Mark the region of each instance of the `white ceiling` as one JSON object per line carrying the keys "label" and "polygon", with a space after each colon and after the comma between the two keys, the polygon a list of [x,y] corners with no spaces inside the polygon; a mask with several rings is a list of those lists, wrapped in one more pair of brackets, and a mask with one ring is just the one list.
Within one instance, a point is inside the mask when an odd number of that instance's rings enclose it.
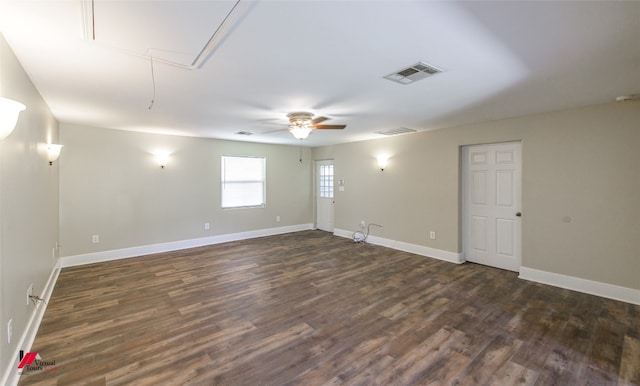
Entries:
{"label": "white ceiling", "polygon": [[[301,143],[305,146],[320,146],[382,137],[376,131],[405,127],[421,131],[608,102],[617,96],[640,92],[640,1],[506,1],[442,2],[420,1],[241,1],[221,32],[216,48],[200,68],[188,68],[237,1],[119,1],[95,0],[95,40],[84,38],[84,9],[91,1],[65,1],[1,0],[0,5],[0,29],[59,122],[118,129],[226,139],[291,144],[299,144],[285,129],[288,112],[301,110],[332,118],[324,124],[347,124],[343,131],[315,131]],[[445,72],[405,86],[382,78],[419,61],[430,63]],[[154,57],[155,100],[151,109],[153,86],[150,57]],[[251,136],[237,135],[238,130],[254,132]]]}

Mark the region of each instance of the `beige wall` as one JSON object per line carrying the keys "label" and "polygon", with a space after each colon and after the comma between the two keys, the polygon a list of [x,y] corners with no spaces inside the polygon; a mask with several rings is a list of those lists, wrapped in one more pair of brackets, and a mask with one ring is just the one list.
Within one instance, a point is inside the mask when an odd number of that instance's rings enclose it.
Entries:
{"label": "beige wall", "polygon": [[[303,163],[299,162],[301,150],[297,147],[139,133],[62,124],[61,129],[61,141],[64,145],[64,155],[60,161],[61,174],[60,178],[61,190],[60,211],[62,255],[67,256],[248,231],[312,223],[310,149],[302,149]],[[267,174],[266,208],[235,209],[222,210],[220,206],[220,155],[266,156]],[[172,153],[167,167],[163,170],[156,164],[152,153],[158,149],[166,149]],[[100,235],[100,241],[97,245],[91,242],[92,235]],[[211,230],[203,230],[206,222],[210,222]],[[276,216],[280,216],[281,221],[276,223]]]}
{"label": "beige wall", "polygon": [[[0,143],[0,373],[17,363],[17,345],[34,310],[34,305],[26,306],[26,292],[29,284],[33,283],[36,295],[41,293],[56,263],[57,256],[52,256],[58,237],[58,165],[49,166],[42,144],[50,142],[58,143],[58,126],[50,111],[2,36],[0,34],[0,96],[16,100],[26,105],[27,109],[21,113],[14,132]],[[7,344],[7,322],[13,320],[13,335],[11,344]]]}
{"label": "beige wall", "polygon": [[[616,103],[573,110],[472,125],[363,142],[313,149],[313,159],[334,158],[336,179],[345,179],[345,192],[336,192],[335,225],[339,229],[356,230],[360,220],[383,224],[384,228],[371,233],[381,237],[453,252],[462,252],[461,228],[459,150],[462,145],[522,140],[523,172],[522,264],[526,267],[640,290],[640,113],[640,103]],[[392,155],[388,167],[381,173],[374,157],[382,151]],[[437,231],[437,240],[429,240],[428,231]],[[562,222],[564,215],[573,218],[570,223]]]}

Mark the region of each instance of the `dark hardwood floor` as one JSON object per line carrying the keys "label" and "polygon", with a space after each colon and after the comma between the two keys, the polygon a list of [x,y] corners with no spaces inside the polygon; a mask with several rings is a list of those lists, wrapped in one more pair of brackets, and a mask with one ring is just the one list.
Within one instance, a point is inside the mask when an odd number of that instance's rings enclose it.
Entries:
{"label": "dark hardwood floor", "polygon": [[19,385],[421,385],[506,385],[510,384],[551,385],[640,385],[640,307],[518,279],[516,273],[468,263],[457,265],[372,245],[360,245],[321,231],[307,231],[142,257],[63,269],[31,351],[39,352],[43,360],[56,362],[44,370],[24,372]]}

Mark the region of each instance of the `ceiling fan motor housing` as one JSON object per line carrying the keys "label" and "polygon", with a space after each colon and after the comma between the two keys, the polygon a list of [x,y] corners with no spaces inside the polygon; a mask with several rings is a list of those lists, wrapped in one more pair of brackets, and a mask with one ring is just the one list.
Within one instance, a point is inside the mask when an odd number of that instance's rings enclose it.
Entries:
{"label": "ceiling fan motor housing", "polygon": [[287,114],[287,118],[288,117],[291,124],[297,126],[307,126],[311,125],[311,122],[314,116],[314,114],[307,112],[294,112]]}

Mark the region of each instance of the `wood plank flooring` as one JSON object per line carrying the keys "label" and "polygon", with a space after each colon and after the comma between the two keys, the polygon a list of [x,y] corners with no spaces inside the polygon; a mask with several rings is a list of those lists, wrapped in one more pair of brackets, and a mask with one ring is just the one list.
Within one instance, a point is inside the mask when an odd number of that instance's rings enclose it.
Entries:
{"label": "wood plank flooring", "polygon": [[19,385],[475,385],[640,385],[640,307],[518,279],[515,273],[469,263],[457,265],[377,246],[356,244],[322,231],[305,231],[161,254],[63,269],[31,351],[39,352],[43,361],[55,361],[55,367],[22,373]]}

